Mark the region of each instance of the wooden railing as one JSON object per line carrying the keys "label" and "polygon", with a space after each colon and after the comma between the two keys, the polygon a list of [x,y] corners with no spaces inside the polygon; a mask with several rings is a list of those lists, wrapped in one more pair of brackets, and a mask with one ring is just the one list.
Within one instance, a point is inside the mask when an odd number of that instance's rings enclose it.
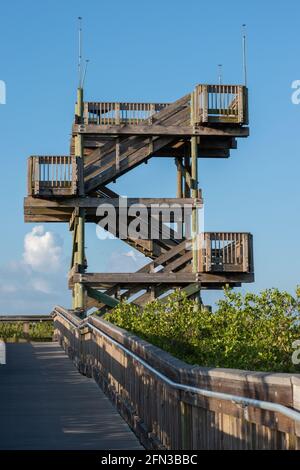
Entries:
{"label": "wooden railing", "polygon": [[192,95],[192,124],[219,123],[225,123],[248,124],[248,94],[246,86],[234,85],[203,85],[201,84],[196,86],[194,93]]}
{"label": "wooden railing", "polygon": [[199,272],[239,272],[252,273],[254,272],[253,261],[253,238],[250,233],[230,232],[206,232],[198,236],[198,240],[199,258]]}
{"label": "wooden railing", "polygon": [[168,103],[135,103],[99,102],[84,102],[84,124],[109,125],[118,125],[123,124],[136,125],[144,123],[148,120],[151,123],[152,116],[166,107]]}
{"label": "wooden railing", "polygon": [[78,177],[77,172],[77,162],[76,157],[66,156],[33,156],[28,159],[28,195],[39,196],[65,196],[77,194],[77,181]]}
{"label": "wooden railing", "polygon": [[[101,319],[91,316],[86,321],[80,321],[73,313],[57,306],[54,311],[55,336],[83,374],[94,378],[138,436],[144,446],[148,449],[196,450],[273,449],[300,449],[300,424],[291,417],[282,414],[276,405],[283,405],[285,411],[300,410],[300,376],[291,374],[278,374],[215,368],[207,368],[189,365],[141,339]],[[271,411],[263,408],[264,402],[275,405]],[[209,391],[206,395],[195,393],[195,388]],[[163,377],[167,377],[175,386],[167,382]],[[180,389],[177,384],[182,384],[185,389]],[[227,395],[222,398],[216,392]],[[211,390],[215,395],[208,395]]]}

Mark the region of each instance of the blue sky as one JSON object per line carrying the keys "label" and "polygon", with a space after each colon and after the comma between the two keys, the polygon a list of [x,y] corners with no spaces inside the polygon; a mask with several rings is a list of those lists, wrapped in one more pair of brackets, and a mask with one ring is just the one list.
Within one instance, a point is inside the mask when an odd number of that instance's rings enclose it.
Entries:
{"label": "blue sky", "polygon": [[[241,24],[247,22],[251,137],[238,141],[238,147],[229,160],[199,160],[199,174],[205,200],[206,230],[227,231],[250,231],[254,234],[256,283],[244,287],[255,291],[274,286],[292,291],[299,282],[299,250],[297,244],[300,229],[299,142],[300,107],[291,103],[291,82],[300,78],[299,55],[300,2],[222,1],[209,2],[189,0],[113,1],[14,1],[1,4],[0,55],[0,78],[7,84],[7,105],[0,105],[1,210],[0,313],[48,313],[55,302],[69,305],[70,295],[67,289],[66,278],[70,252],[70,235],[65,224],[48,224],[42,229],[23,222],[23,200],[26,190],[26,157],[32,154],[68,154],[77,79],[77,16],[84,17],[84,51],[90,62],[86,84],[86,100],[171,101],[191,91],[196,83],[217,82],[217,64],[223,63],[223,83],[242,83],[241,48]],[[142,166],[119,180],[113,189],[129,196],[174,196],[176,183],[175,168],[172,160],[152,159],[147,166]],[[100,271],[120,265],[123,270],[134,268],[134,260],[126,255],[130,249],[120,241],[101,242],[96,238],[94,225],[87,228],[87,252],[90,271]],[[205,301],[210,302],[218,296],[207,293]],[[38,253],[40,262],[33,259]]]}

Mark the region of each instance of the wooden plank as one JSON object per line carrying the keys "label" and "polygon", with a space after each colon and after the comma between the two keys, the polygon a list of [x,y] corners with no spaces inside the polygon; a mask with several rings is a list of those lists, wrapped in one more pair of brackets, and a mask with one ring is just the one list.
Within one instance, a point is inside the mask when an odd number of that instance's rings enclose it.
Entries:
{"label": "wooden plank", "polygon": [[73,134],[88,134],[119,135],[132,135],[155,136],[211,136],[246,137],[250,136],[248,127],[231,126],[217,127],[211,127],[199,126],[195,128],[188,126],[167,126],[159,125],[139,126],[129,125],[121,126],[107,125],[99,126],[90,124],[88,126],[73,124]]}
{"label": "wooden plank", "polygon": [[33,159],[34,158],[30,157],[27,160],[27,194],[31,196],[32,195],[34,194],[33,187]]}
{"label": "wooden plank", "polygon": [[158,273],[151,274],[153,273],[89,273],[74,275],[72,281],[73,282],[78,282],[99,288],[103,286],[103,288],[112,284],[118,284],[129,288],[134,284],[140,284],[146,286],[153,284],[167,284],[171,286],[199,283],[205,288],[210,286],[214,288],[217,284],[221,285],[230,284],[237,284],[243,282],[253,282],[253,274],[249,273],[222,273],[217,274],[209,273],[174,273]]}
{"label": "wooden plank", "polygon": [[130,207],[133,205],[142,205],[149,208],[154,205],[169,205],[171,206],[176,205],[184,207],[185,206],[194,206],[195,202],[193,198],[141,198],[137,197],[125,198],[114,198],[92,197],[87,197],[83,198],[75,197],[61,200],[57,199],[50,199],[31,197],[26,197],[24,200],[24,207],[53,208],[72,208],[78,207],[96,209],[99,205],[110,204],[116,208],[120,207],[124,207],[123,203],[127,202],[127,206]]}
{"label": "wooden plank", "polygon": [[145,285],[163,283],[171,285],[191,284],[196,282],[196,275],[188,273],[136,273],[94,273],[74,274],[71,280],[72,284],[77,282],[97,287],[98,286],[104,286],[112,284],[117,284],[121,286],[129,286],[133,284],[140,284]]}
{"label": "wooden plank", "polygon": [[[198,159],[211,158],[228,158],[230,155],[230,151],[229,149],[215,148],[217,149],[210,148],[200,147],[197,156]],[[158,151],[157,153],[153,154],[153,158],[173,158],[182,155],[182,151],[170,148],[163,149]]]}

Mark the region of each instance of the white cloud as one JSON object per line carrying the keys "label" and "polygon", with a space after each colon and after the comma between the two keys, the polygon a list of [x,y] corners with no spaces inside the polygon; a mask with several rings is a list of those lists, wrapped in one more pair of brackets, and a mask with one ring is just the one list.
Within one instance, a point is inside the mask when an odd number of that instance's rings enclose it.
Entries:
{"label": "white cloud", "polygon": [[35,278],[37,279],[32,279],[31,284],[33,289],[39,292],[46,294],[51,294],[53,291],[51,287],[51,284],[47,280],[39,278]]}
{"label": "white cloud", "polygon": [[132,250],[128,251],[130,252],[124,253],[122,255],[127,257],[132,258],[133,261],[138,263],[142,258],[144,258],[142,254],[138,252],[136,252]]}
{"label": "white cloud", "polygon": [[63,255],[63,241],[58,235],[50,231],[46,231],[42,225],[34,227],[24,238],[24,251],[21,259],[10,261],[7,265],[0,267],[0,314],[39,314],[48,313],[52,310],[53,306],[59,304],[68,307],[70,304],[71,294],[67,287],[66,275],[68,268],[66,260]]}
{"label": "white cloud", "polygon": [[62,254],[62,241],[57,235],[50,231],[46,231],[42,225],[34,227],[30,233],[26,234],[24,241],[24,246],[23,261],[34,270],[39,272],[50,271],[57,271],[61,268]]}
{"label": "white cloud", "polygon": [[108,272],[135,272],[146,264],[152,261],[136,250],[132,250],[124,252],[120,251],[114,251],[111,255],[107,263],[106,270]]}

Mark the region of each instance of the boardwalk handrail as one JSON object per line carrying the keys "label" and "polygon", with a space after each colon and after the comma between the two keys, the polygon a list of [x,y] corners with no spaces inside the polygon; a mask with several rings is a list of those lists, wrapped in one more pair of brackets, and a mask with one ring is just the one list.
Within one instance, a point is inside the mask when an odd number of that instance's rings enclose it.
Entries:
{"label": "boardwalk handrail", "polygon": [[[215,391],[178,382],[169,377],[152,365],[147,361],[112,337],[108,332],[103,331],[106,322],[95,317],[91,316],[83,320],[74,319],[74,316],[60,307],[56,307],[53,313],[54,317],[59,317],[66,321],[74,330],[73,334],[78,344],[80,343],[80,333],[86,335],[91,332],[102,337],[112,346],[112,345],[124,353],[127,362],[129,357],[132,359],[160,381],[178,392],[188,393],[192,396],[197,396],[220,401],[230,402],[231,404],[242,408],[245,416],[247,415],[249,407],[275,413],[275,415],[279,414],[294,421],[296,423],[300,423],[300,412],[279,403],[275,403],[267,400],[262,400],[240,395]],[[93,363],[91,346],[88,346],[88,351],[87,355]],[[108,328],[116,328],[111,325]],[[82,351],[82,344],[79,349]]]}
{"label": "boardwalk handrail", "polygon": [[103,125],[114,125],[125,124],[136,125],[144,123],[148,120],[151,120],[152,116],[166,107],[169,103],[149,103],[127,102],[84,102],[84,124],[86,125],[90,124]]}
{"label": "boardwalk handrail", "polygon": [[[137,355],[105,333],[99,328],[90,322],[89,317],[76,327],[80,329],[84,328],[87,326],[93,330],[100,334],[136,361],[171,387],[176,389],[198,394],[207,397],[229,401],[246,406],[253,406],[262,409],[277,412],[300,423],[300,412],[294,410],[282,405],[271,402],[249,398],[231,394],[212,391],[175,382],[150,365]],[[64,316],[65,320],[73,326],[77,324],[72,323],[68,318]],[[57,315],[63,315],[60,311]],[[97,319],[93,318],[94,322]]]}

